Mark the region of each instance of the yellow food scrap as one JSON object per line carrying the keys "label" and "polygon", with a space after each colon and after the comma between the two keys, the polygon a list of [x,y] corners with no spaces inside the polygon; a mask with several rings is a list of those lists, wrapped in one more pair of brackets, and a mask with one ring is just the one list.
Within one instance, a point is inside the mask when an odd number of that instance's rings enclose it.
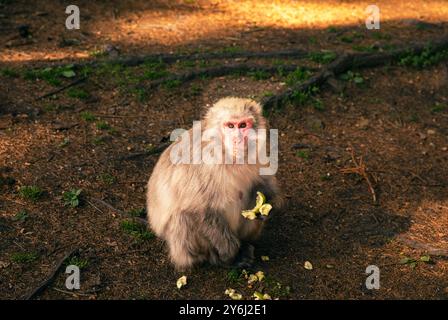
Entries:
{"label": "yellow food scrap", "polygon": [[238,293],[233,289],[230,288],[225,290],[225,294],[229,296],[231,299],[236,300],[240,300],[242,299],[242,295]]}
{"label": "yellow food scrap", "polygon": [[242,211],[242,213],[243,217],[250,220],[254,220],[257,217],[256,212],[249,210],[246,210]]}
{"label": "yellow food scrap", "polygon": [[253,209],[253,211],[255,211],[259,210],[266,201],[266,198],[264,194],[258,191],[257,194],[256,202],[256,206]]}
{"label": "yellow food scrap", "polygon": [[260,271],[258,271],[255,275],[260,282],[264,280],[265,277],[264,272]]}
{"label": "yellow food scrap", "polygon": [[178,289],[180,289],[187,284],[187,277],[185,276],[183,276],[179,278],[176,283]]}
{"label": "yellow food scrap", "polygon": [[266,293],[264,294],[257,291],[255,291],[253,295],[254,298],[255,296],[255,300],[270,300],[272,299],[270,295]]}
{"label": "yellow food scrap", "polygon": [[307,261],[305,261],[304,266],[305,269],[309,270],[313,270],[313,264],[312,266],[311,262]]}
{"label": "yellow food scrap", "polygon": [[268,216],[273,206],[268,203],[266,203],[266,199],[265,195],[261,192],[257,191],[256,204],[254,208],[250,210],[243,210],[241,214],[246,218],[250,220],[253,220],[257,218],[260,214],[264,216]]}
{"label": "yellow food scrap", "polygon": [[261,212],[261,215],[268,216],[270,211],[271,211],[272,207],[273,206],[269,204],[265,204],[264,205],[263,204],[259,210],[260,214]]}
{"label": "yellow food scrap", "polygon": [[261,256],[261,260],[264,261],[269,261],[270,260],[269,256]]}
{"label": "yellow food scrap", "polygon": [[248,283],[249,285],[254,283],[258,281],[259,280],[257,276],[258,275],[252,274],[249,275]]}

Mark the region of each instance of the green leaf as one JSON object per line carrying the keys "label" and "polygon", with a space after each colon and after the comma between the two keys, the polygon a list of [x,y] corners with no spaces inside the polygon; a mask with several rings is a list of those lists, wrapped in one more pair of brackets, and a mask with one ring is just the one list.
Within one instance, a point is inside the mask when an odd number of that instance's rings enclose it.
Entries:
{"label": "green leaf", "polygon": [[356,84],[360,84],[364,82],[364,79],[362,77],[358,76],[356,76],[355,78],[354,76],[354,81]]}
{"label": "green leaf", "polygon": [[407,264],[413,261],[411,258],[405,257],[400,260],[400,264]]}
{"label": "green leaf", "polygon": [[67,70],[62,72],[62,76],[67,78],[71,78],[76,76],[76,73],[72,70]]}
{"label": "green leaf", "polygon": [[430,256],[426,255],[427,256],[422,256],[420,257],[420,261],[425,262],[430,262],[431,258],[430,260]]}

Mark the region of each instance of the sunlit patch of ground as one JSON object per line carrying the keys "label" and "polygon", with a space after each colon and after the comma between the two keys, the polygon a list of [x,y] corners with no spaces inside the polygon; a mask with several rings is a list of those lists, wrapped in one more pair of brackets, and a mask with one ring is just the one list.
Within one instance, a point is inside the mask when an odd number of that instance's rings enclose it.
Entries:
{"label": "sunlit patch of ground", "polygon": [[[207,39],[238,41],[242,33],[264,28],[279,29],[311,29],[315,30],[324,29],[330,26],[338,27],[345,26],[363,26],[367,15],[365,9],[372,1],[342,1],[338,0],[318,1],[314,0],[302,1],[257,1],[167,1],[130,2],[125,5],[118,3],[97,3],[84,7],[80,3],[81,17],[81,28],[78,32],[65,29],[65,9],[60,3],[46,2],[36,4],[34,10],[40,23],[32,26],[34,40],[26,42],[14,38],[13,34],[0,35],[0,40],[7,45],[0,49],[0,62],[14,62],[38,60],[53,60],[67,58],[85,58],[101,44],[110,43],[118,43],[128,47],[145,48],[145,51],[153,51],[168,46],[177,46]],[[374,2],[380,9],[382,23],[400,23],[407,19],[417,19],[436,23],[448,21],[448,2],[439,0],[427,1],[390,1],[385,0]],[[58,37],[61,33],[66,38],[78,37],[81,43],[78,47],[59,48],[57,43]],[[17,23],[26,22],[26,16],[14,9],[12,16]],[[33,50],[29,50],[29,45],[33,45]]]}

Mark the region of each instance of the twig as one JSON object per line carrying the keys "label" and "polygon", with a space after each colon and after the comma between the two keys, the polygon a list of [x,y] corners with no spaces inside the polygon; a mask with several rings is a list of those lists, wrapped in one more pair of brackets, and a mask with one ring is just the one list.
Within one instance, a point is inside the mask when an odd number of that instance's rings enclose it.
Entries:
{"label": "twig", "polygon": [[58,288],[51,288],[54,290],[62,293],[71,295],[76,297],[79,296],[83,296],[90,297],[96,293],[86,293],[74,291],[75,292],[60,289]]}
{"label": "twig", "polygon": [[[91,199],[99,203],[116,212],[122,215],[126,215],[126,212],[123,211],[114,207],[108,203],[100,199],[94,198]],[[147,225],[148,223],[146,220],[146,219],[138,217],[133,217],[134,220],[142,224]],[[93,207],[102,213],[104,212],[98,208],[99,207],[94,206],[91,202],[87,201]]]}
{"label": "twig", "polygon": [[108,203],[100,199],[94,198],[90,198],[93,200],[114,211],[122,215],[123,215],[127,214],[123,211],[114,207]]}
{"label": "twig", "polygon": [[423,250],[430,255],[448,257],[448,249],[442,249],[433,247],[427,244],[412,240],[402,235],[398,235],[395,239],[401,243],[415,249],[422,250]]}
{"label": "twig", "polygon": [[166,143],[162,144],[157,147],[155,147],[150,150],[143,152],[135,153],[123,156],[118,159],[120,160],[133,160],[141,157],[146,156],[154,155],[162,153],[165,149],[169,147],[171,143]]}
{"label": "twig", "polygon": [[41,292],[53,281],[64,262],[78,250],[76,249],[72,249],[67,252],[63,257],[63,258],[58,261],[55,267],[47,279],[42,282],[38,287],[34,289],[28,294],[23,297],[24,300],[29,300],[31,299]]}
{"label": "twig", "polygon": [[37,101],[48,97],[63,91],[69,88],[79,84],[83,82],[87,79],[86,77],[82,77],[62,87],[48,93],[38,97],[34,100]]}
{"label": "twig", "polygon": [[351,156],[352,160],[355,165],[355,167],[350,168],[346,168],[340,169],[341,173],[346,174],[350,174],[352,173],[357,174],[363,177],[366,181],[368,185],[369,191],[372,195],[374,205],[375,203],[376,205],[377,199],[376,194],[368,175],[366,165],[364,164],[362,156],[359,157],[359,161],[357,161],[357,160],[354,153],[354,149],[355,148],[351,147]]}

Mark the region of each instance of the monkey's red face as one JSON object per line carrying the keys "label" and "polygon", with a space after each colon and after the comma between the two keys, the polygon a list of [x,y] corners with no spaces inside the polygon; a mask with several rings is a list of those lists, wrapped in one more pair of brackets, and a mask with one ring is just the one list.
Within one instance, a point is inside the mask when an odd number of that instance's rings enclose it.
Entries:
{"label": "monkey's red face", "polygon": [[254,123],[252,118],[245,118],[241,119],[227,121],[223,123],[222,131],[225,143],[227,148],[232,150],[234,154],[238,149],[247,147],[247,144],[249,133],[254,127]]}

